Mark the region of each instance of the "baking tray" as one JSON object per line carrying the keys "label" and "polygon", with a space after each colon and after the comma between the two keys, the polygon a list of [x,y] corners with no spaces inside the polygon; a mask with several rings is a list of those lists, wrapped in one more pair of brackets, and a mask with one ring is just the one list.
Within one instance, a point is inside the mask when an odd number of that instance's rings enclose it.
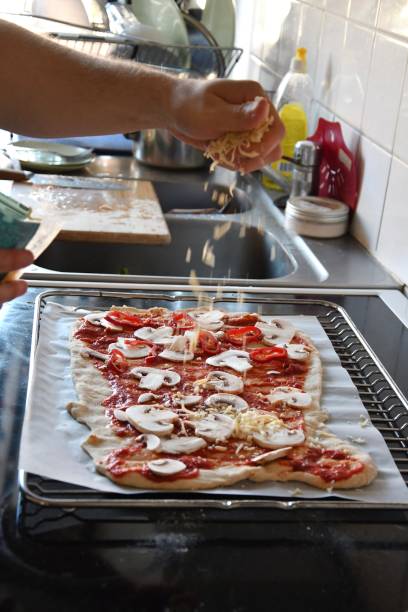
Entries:
{"label": "baking tray", "polygon": [[[208,304],[215,304],[229,311],[260,311],[265,315],[282,314],[283,308],[286,315],[303,315],[316,316],[330,340],[343,366],[347,370],[374,425],[382,435],[407,486],[408,482],[408,402],[343,308],[336,304],[325,300],[297,298],[288,299],[274,296],[257,295],[255,290],[249,295],[241,292],[224,296],[208,293],[204,296],[188,291],[173,292],[169,291],[157,292],[157,286],[154,291],[136,292],[125,292],[101,290],[56,290],[46,291],[38,295],[35,305],[27,399],[28,406],[33,390],[32,386],[34,357],[41,329],[42,313],[48,300],[68,306],[93,310],[108,308],[114,303],[118,305],[125,304],[141,308],[162,306],[173,309],[193,307],[205,299]],[[352,509],[408,509],[408,504],[396,503],[369,503],[332,497],[321,499],[265,498],[229,495],[215,496],[210,493],[193,493],[156,492],[124,496],[120,494],[101,492],[45,478],[20,470],[19,479],[20,487],[25,499],[42,506],[57,507],[66,509],[85,508],[194,508],[234,509],[241,508],[276,508],[288,510],[297,508]]]}

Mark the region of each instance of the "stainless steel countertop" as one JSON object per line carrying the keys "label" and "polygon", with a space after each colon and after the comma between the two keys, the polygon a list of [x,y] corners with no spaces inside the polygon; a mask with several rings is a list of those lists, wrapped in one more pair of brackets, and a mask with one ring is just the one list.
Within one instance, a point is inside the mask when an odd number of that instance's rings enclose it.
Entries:
{"label": "stainless steel countertop", "polygon": [[[301,266],[297,272],[282,278],[257,282],[256,285],[272,285],[278,287],[297,287],[374,289],[401,289],[402,285],[388,273],[378,261],[372,256],[349,234],[341,238],[327,240],[302,238],[288,231],[283,228],[283,212],[273,204],[270,193],[263,189],[256,177],[252,176],[246,179],[246,188],[248,195],[256,204],[256,212],[259,217],[258,223],[265,224],[265,228],[273,231],[286,249],[296,257]],[[208,175],[207,169],[182,171],[159,169],[139,164],[132,156],[119,156],[101,155],[85,170],[88,176],[142,179],[154,181],[205,183]],[[254,211],[238,216],[242,221],[250,220],[254,221]],[[34,268],[25,276],[29,278],[38,278]],[[125,280],[111,278],[112,282]],[[292,239],[288,241],[288,233]],[[151,282],[148,277],[145,282]],[[227,216],[231,221],[232,215]]]}

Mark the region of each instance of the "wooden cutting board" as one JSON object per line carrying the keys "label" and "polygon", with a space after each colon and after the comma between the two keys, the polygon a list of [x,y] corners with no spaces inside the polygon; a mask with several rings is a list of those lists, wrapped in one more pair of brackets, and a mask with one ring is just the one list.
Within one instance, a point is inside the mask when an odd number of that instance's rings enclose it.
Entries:
{"label": "wooden cutting board", "polygon": [[[55,186],[35,185],[15,182],[10,195],[33,209],[32,217],[40,219],[54,217],[62,228],[58,238],[67,240],[82,241],[130,243],[165,244],[170,242],[170,234],[156,194],[151,183],[147,181],[115,181],[124,188],[119,190],[113,189],[108,190],[81,188],[75,189]],[[116,182],[110,178],[109,183]]]}

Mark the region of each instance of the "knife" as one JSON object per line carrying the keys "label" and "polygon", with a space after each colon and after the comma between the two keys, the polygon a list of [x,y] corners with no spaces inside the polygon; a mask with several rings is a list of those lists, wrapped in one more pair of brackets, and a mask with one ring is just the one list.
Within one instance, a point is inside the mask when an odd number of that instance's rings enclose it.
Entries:
{"label": "knife", "polygon": [[75,189],[117,190],[129,190],[130,186],[124,185],[121,181],[120,183],[106,180],[106,178],[57,175],[45,174],[37,174],[27,171],[8,169],[0,169],[0,180],[10,180],[22,183],[24,182],[29,184],[47,186],[54,186]]}

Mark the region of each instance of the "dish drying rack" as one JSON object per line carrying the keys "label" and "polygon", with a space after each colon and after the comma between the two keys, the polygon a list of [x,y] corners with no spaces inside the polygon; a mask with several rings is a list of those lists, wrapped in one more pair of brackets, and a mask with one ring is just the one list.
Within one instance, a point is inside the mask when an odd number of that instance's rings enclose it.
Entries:
{"label": "dish drying rack", "polygon": [[[208,41],[209,45],[167,45],[115,34],[88,30],[84,33],[49,32],[49,36],[68,47],[97,56],[132,60],[155,67],[170,70],[182,71],[185,76],[194,76],[204,78],[227,77],[241,57],[243,49],[235,47],[219,47],[214,39],[208,31],[204,32],[200,23],[200,29]],[[188,22],[188,16],[184,16]]]}

